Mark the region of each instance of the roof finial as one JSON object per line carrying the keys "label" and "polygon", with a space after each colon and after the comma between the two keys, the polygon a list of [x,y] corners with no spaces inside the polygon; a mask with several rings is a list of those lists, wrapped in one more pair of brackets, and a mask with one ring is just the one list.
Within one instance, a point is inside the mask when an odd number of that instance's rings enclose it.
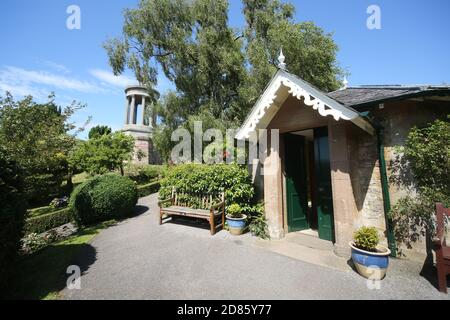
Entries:
{"label": "roof finial", "polygon": [[278,58],[279,63],[278,66],[280,69],[285,70],[286,70],[286,68],[285,57],[283,53],[282,48],[280,50],[280,54]]}
{"label": "roof finial", "polygon": [[348,85],[349,83],[346,76],[344,76],[343,82],[343,86],[342,88],[343,90],[348,88]]}

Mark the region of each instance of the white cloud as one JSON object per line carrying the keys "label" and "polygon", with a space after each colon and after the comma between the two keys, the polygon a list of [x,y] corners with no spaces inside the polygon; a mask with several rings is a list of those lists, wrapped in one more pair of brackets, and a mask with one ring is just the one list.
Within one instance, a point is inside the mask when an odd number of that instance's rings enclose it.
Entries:
{"label": "white cloud", "polygon": [[43,61],[44,65],[45,65],[53,69],[58,72],[67,74],[71,72],[67,67],[61,64],[56,63],[52,61],[46,60],[47,61]]}
{"label": "white cloud", "polygon": [[33,95],[42,94],[44,91],[48,93],[56,88],[57,89],[80,92],[87,93],[106,93],[105,89],[98,85],[90,82],[78,80],[71,77],[59,75],[43,71],[28,70],[12,66],[8,66],[0,70],[0,87],[3,91],[7,90],[20,95],[32,94]]}
{"label": "white cloud", "polygon": [[128,86],[133,85],[137,83],[137,81],[131,78],[124,75],[115,76],[113,73],[104,70],[98,69],[93,69],[89,71],[92,76],[103,82],[104,85],[111,85],[116,87],[120,87],[124,88]]}

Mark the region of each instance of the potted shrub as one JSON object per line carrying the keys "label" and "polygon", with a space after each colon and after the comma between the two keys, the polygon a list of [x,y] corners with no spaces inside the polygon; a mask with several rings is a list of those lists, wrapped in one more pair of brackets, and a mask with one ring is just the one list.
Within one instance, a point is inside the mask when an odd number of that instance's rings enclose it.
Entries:
{"label": "potted shrub", "polygon": [[389,262],[389,256],[391,252],[389,249],[379,244],[379,238],[377,229],[374,227],[366,227],[364,226],[355,232],[353,241],[349,243],[352,251],[352,260],[359,274],[366,278],[369,278],[373,280],[380,280],[385,277]]}
{"label": "potted shrub", "polygon": [[241,235],[246,226],[246,222],[247,216],[244,214],[242,214],[242,208],[237,204],[233,204],[228,207],[227,212],[227,216],[226,216],[228,228],[229,228],[229,232],[234,235]]}

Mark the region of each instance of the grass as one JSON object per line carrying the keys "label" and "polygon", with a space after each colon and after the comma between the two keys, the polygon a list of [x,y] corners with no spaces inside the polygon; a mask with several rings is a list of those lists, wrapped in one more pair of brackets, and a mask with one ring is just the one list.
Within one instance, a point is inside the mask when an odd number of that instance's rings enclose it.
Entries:
{"label": "grass", "polygon": [[72,183],[75,185],[81,184],[82,183],[91,177],[88,173],[84,172],[83,173],[77,174],[72,177]]}
{"label": "grass", "polygon": [[[9,298],[14,299],[50,300],[59,298],[59,292],[66,287],[66,280],[69,275],[66,272],[67,267],[73,264],[80,266],[82,272],[87,270],[91,264],[95,262],[96,256],[95,248],[88,243],[103,229],[115,224],[114,220],[105,222],[81,230],[73,236],[61,242],[53,244],[38,252],[28,256],[23,256],[19,258],[15,267],[14,282],[11,287]],[[77,257],[81,258],[74,262]]]}

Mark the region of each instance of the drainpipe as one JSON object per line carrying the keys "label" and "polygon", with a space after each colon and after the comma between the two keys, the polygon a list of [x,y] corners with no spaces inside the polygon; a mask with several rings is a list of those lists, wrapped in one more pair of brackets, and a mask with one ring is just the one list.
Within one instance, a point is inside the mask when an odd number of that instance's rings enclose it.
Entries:
{"label": "drainpipe", "polygon": [[390,198],[388,181],[385,156],[384,151],[384,128],[381,126],[376,126],[376,130],[378,143],[378,148],[380,168],[381,183],[382,189],[384,209],[385,218],[387,234],[388,245],[391,252],[391,257],[397,257],[397,252],[396,243],[392,227],[391,219],[389,218],[389,214],[391,210],[391,205]]}
{"label": "drainpipe", "polygon": [[374,121],[368,117],[369,112],[363,112],[359,114],[370,122],[376,130],[379,162],[380,164],[380,171],[381,183],[383,199],[383,204],[387,235],[388,246],[391,251],[391,256],[396,258],[397,254],[397,248],[394,234],[392,228],[392,223],[389,214],[391,210],[391,203],[390,198],[388,181],[384,148],[384,127],[377,121],[375,124]]}

